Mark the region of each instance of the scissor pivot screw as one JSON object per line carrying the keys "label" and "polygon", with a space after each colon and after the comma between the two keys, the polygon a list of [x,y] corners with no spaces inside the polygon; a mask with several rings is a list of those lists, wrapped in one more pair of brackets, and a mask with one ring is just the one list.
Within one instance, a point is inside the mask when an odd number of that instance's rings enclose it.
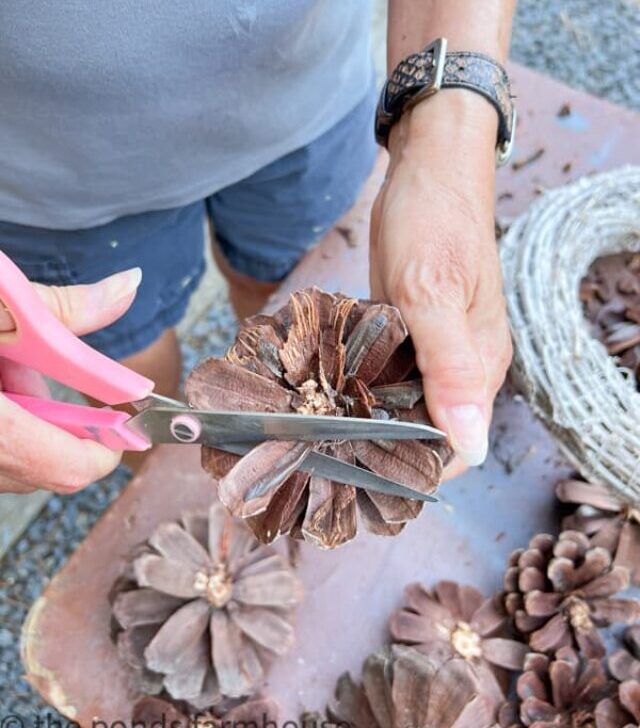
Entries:
{"label": "scissor pivot screw", "polygon": [[176,440],[183,443],[193,443],[197,441],[201,433],[201,424],[197,419],[189,415],[178,415],[171,420],[170,429],[171,433]]}

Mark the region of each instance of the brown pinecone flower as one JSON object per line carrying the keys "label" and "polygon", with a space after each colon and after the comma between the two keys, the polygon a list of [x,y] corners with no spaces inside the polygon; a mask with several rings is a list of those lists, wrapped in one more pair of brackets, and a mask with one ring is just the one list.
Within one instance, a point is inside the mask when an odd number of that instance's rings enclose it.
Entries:
{"label": "brown pinecone flower", "polygon": [[640,618],[640,605],[636,600],[612,598],[614,594],[629,587],[629,571],[622,566],[612,566],[611,552],[601,547],[591,545],[586,535],[576,531],[564,531],[556,538],[547,534],[539,534],[531,540],[527,549],[517,550],[511,555],[505,577],[505,606],[508,613],[513,616],[516,628],[526,637],[532,650],[537,652],[552,653],[563,647],[576,646],[586,657],[602,657],[606,651],[597,628],[615,623],[631,623]]}
{"label": "brown pinecone flower", "polygon": [[[328,722],[316,722],[317,728],[334,726],[341,728],[489,728],[493,717],[489,701],[484,697],[474,668],[463,659],[450,659],[438,667],[424,655],[412,649],[395,647],[388,651],[372,654],[364,661],[361,684],[355,683],[347,672],[341,676],[336,687],[335,700],[327,710]],[[312,716],[307,716],[305,727],[316,728],[311,720]]]}
{"label": "brown pinecone flower", "polygon": [[[301,585],[285,559],[270,548],[259,544],[245,525],[234,521],[222,505],[214,503],[208,513],[184,515],[181,523],[164,523],[158,527],[132,564],[136,588],[117,594],[112,612],[122,630],[117,637],[118,653],[127,664],[156,678],[152,692],[166,691],[172,698],[187,701],[198,710],[219,703],[223,696],[235,698],[253,694],[264,680],[266,665],[273,656],[285,653],[293,643],[294,635],[290,610],[301,600]],[[152,681],[147,679],[144,684],[148,692]]]}
{"label": "brown pinecone flower", "polygon": [[[554,658],[537,653],[529,653],[525,659],[524,670],[516,685],[520,723],[528,728],[614,728],[617,724],[597,722],[600,704],[614,693],[615,686],[608,678],[600,660],[584,658],[568,646],[559,649]],[[507,714],[511,720],[514,713],[503,709],[500,716],[501,726],[514,725],[505,721]]]}
{"label": "brown pinecone flower", "polygon": [[390,626],[391,635],[394,642],[414,647],[438,665],[454,657],[465,659],[473,665],[482,684],[484,693],[493,698],[495,705],[500,704],[504,698],[499,679],[506,679],[505,670],[521,670],[525,654],[529,651],[527,645],[504,636],[508,618],[502,604],[501,594],[486,599],[476,588],[449,581],[439,581],[431,592],[419,583],[410,584],[405,589],[406,606],[396,611],[391,617]]}
{"label": "brown pinecone flower", "polygon": [[268,726],[276,726],[279,719],[279,710],[277,704],[271,699],[251,699],[228,710],[212,712],[212,711],[194,713],[187,711],[178,710],[171,702],[152,696],[147,696],[136,703],[133,710],[132,719],[134,726],[144,728],[231,728],[237,726],[246,728]]}
{"label": "brown pinecone flower", "polygon": [[626,566],[630,572],[631,581],[635,586],[640,586],[640,510],[630,504],[623,503],[601,484],[591,484],[579,479],[567,479],[559,482],[556,487],[556,495],[560,501],[579,505],[576,511],[562,520],[563,529],[579,530],[589,536],[592,545],[601,546],[609,550],[614,557],[614,565]]}
{"label": "brown pinecone flower", "polygon": [[[415,353],[399,312],[395,307],[330,294],[312,287],[293,294],[287,304],[272,316],[261,315],[246,319],[225,359],[206,359],[195,368],[186,382],[187,401],[196,408],[239,411],[246,410],[376,418],[397,418],[430,424],[424,402],[421,381],[415,362]],[[395,535],[422,510],[421,501],[374,493],[295,470],[312,448],[365,468],[426,493],[434,492],[453,451],[443,441],[325,441],[317,443],[266,441],[241,458],[209,448],[203,448],[203,467],[217,479],[219,498],[236,517],[247,518],[258,539],[266,543],[287,532],[324,548],[335,548],[356,536],[358,510],[366,528],[377,534]]]}

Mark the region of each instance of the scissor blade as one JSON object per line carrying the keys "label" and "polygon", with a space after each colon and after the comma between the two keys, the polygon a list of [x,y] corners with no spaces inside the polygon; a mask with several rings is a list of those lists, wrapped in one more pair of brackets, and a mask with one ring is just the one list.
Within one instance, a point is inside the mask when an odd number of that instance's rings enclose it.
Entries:
{"label": "scissor blade", "polygon": [[[218,445],[227,442],[260,442],[266,440],[296,440],[309,441],[332,440],[374,440],[439,439],[445,436],[440,430],[426,425],[404,421],[305,415],[290,413],[221,412],[187,409],[180,407],[151,406],[136,415],[129,421],[129,425],[141,432],[154,443],[185,442]],[[197,427],[192,428],[194,436],[189,438],[176,436],[176,415],[183,421],[183,427],[187,427],[185,417],[197,420]]]}
{"label": "scissor blade", "polygon": [[[343,484],[350,485],[392,496],[398,496],[426,502],[438,502],[438,499],[430,495],[417,491],[365,469],[342,461],[329,455],[315,451],[311,451],[297,469],[304,472],[314,473],[324,478]],[[225,443],[218,448],[234,454],[244,455],[256,445],[245,443]]]}

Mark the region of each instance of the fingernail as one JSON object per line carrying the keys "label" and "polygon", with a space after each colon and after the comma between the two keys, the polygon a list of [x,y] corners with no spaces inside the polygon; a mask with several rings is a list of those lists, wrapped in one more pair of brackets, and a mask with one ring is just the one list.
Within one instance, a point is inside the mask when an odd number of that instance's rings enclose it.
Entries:
{"label": "fingernail", "polygon": [[111,301],[116,301],[131,295],[138,287],[142,279],[142,271],[139,267],[135,267],[112,276],[107,280],[107,295]]}
{"label": "fingernail", "polygon": [[483,411],[479,406],[472,404],[455,406],[446,410],[447,428],[452,447],[464,462],[470,466],[476,466],[482,464],[486,458],[488,447],[488,426]]}
{"label": "fingernail", "polygon": [[11,314],[0,301],[0,333],[7,333],[11,332],[15,330],[15,322]]}

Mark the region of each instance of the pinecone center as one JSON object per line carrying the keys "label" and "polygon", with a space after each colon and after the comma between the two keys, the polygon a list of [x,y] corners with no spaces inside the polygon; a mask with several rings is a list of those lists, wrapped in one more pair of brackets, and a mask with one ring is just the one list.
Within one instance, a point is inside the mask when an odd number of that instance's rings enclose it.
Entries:
{"label": "pinecone center", "polygon": [[302,403],[296,409],[297,413],[309,415],[329,415],[334,409],[330,401],[325,392],[321,390],[315,379],[309,379],[297,388],[304,399]]}
{"label": "pinecone center", "polygon": [[465,659],[470,660],[476,658],[480,658],[482,655],[481,638],[479,634],[473,630],[469,624],[465,622],[458,622],[455,628],[451,633],[450,640],[454,650]]}
{"label": "pinecone center", "polygon": [[577,597],[573,597],[568,600],[566,607],[568,617],[572,627],[577,631],[582,632],[590,632],[593,628],[593,623],[590,616],[591,611],[589,605],[582,599]]}
{"label": "pinecone center", "polygon": [[222,608],[230,601],[232,594],[232,581],[224,565],[218,565],[210,574],[203,571],[197,573],[194,584],[194,588],[215,608]]}

